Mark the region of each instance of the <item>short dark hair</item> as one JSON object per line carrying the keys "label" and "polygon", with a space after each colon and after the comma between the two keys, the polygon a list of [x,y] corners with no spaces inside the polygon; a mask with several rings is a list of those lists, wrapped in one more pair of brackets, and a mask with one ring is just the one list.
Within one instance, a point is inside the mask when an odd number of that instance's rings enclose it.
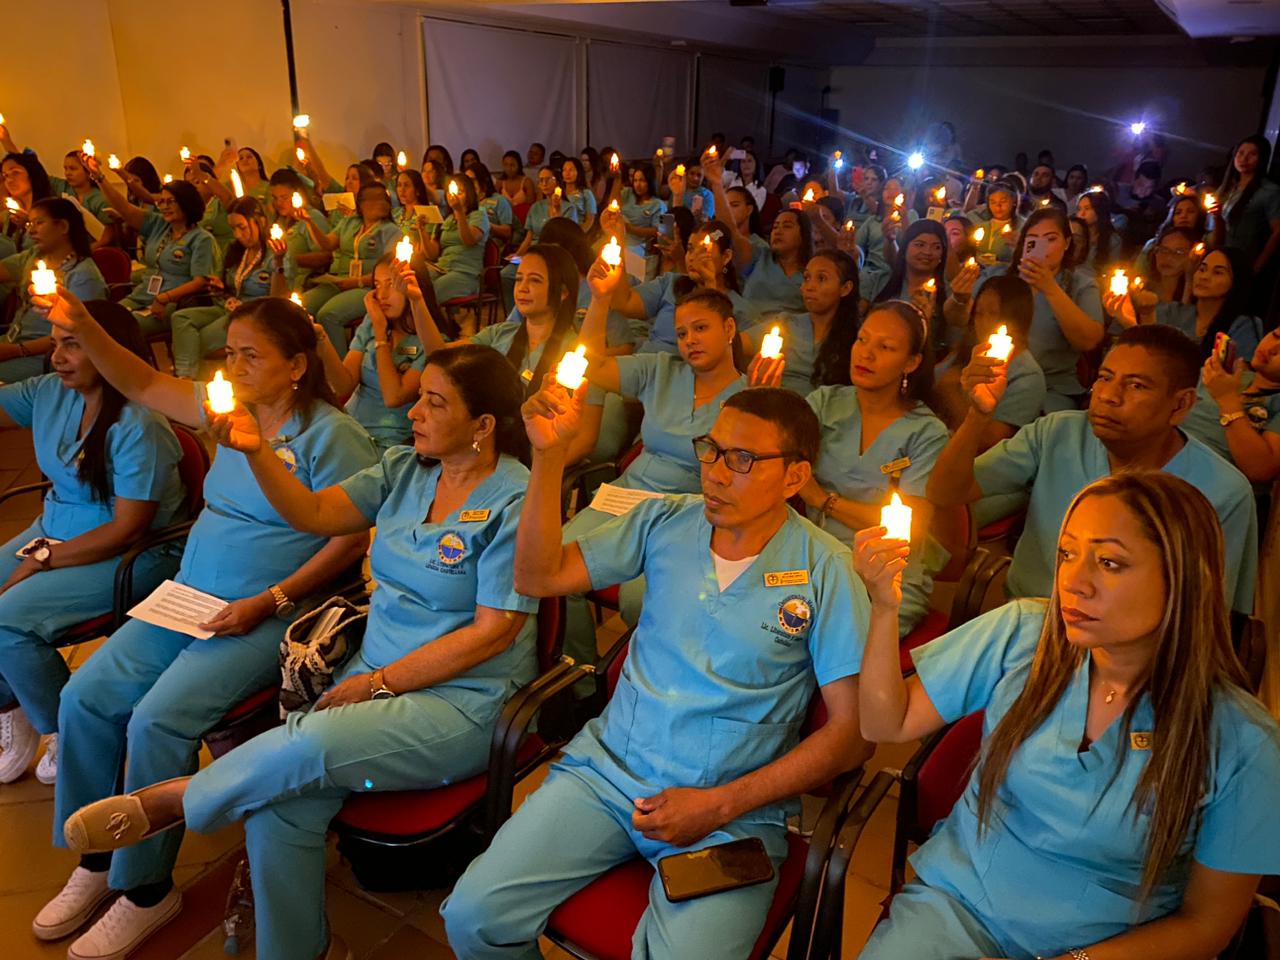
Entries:
{"label": "short dark hair", "polygon": [[753,387],[738,392],[725,401],[724,408],[732,408],[771,423],[777,428],[782,438],[783,452],[788,454],[788,462],[804,461],[816,464],[821,444],[821,427],[816,414],[803,397],[793,391],[774,387]]}
{"label": "short dark hair", "polygon": [[1196,343],[1176,328],[1162,324],[1145,324],[1131,327],[1122,332],[1111,349],[1126,346],[1140,347],[1167,361],[1165,367],[1175,390],[1195,389],[1198,383],[1201,366],[1200,350]]}
{"label": "short dark hair", "polygon": [[175,180],[162,185],[161,192],[168,192],[182,212],[188,226],[192,228],[198,227],[205,213],[205,204],[195,187],[189,182],[182,180]]}
{"label": "short dark hair", "polygon": [[60,220],[68,224],[68,241],[79,260],[89,259],[92,254],[91,247],[93,239],[88,231],[82,214],[75,204],[62,197],[47,197],[32,204],[32,211],[40,209],[52,220]]}
{"label": "short dark hair", "polygon": [[977,300],[988,292],[995,294],[999,299],[1002,319],[1024,344],[1028,337],[1034,314],[1034,294],[1029,284],[1019,276],[1010,274],[990,277],[982,286],[974,297],[970,316],[976,315]]}
{"label": "short dark hair", "polygon": [[495,446],[498,453],[508,455],[528,464],[530,446],[521,415],[521,406],[525,398],[524,386],[514,367],[504,355],[490,347],[476,344],[464,344],[453,348],[434,351],[429,357],[427,363],[440,369],[456,387],[471,417],[477,418],[487,413],[495,418]]}
{"label": "short dark hair", "polygon": [[22,167],[27,173],[31,187],[33,201],[43,199],[54,195],[50,179],[42,164],[33,152],[7,153],[0,162],[13,162]]}

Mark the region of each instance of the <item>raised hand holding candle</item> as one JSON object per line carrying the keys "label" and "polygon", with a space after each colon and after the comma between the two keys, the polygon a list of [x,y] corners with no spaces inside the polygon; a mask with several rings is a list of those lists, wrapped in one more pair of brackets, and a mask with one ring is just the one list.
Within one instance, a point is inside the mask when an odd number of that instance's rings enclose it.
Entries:
{"label": "raised hand holding candle", "polygon": [[577,389],[583,382],[588,364],[585,354],[585,346],[580,344],[575,351],[567,351],[557,365],[555,378],[557,383],[572,391]]}
{"label": "raised hand holding candle", "polygon": [[243,184],[238,170],[233,167],[230,172],[230,177],[233,189],[233,193],[236,198],[243,198],[244,194]]}
{"label": "raised hand holding candle", "polygon": [[911,508],[903,503],[896,489],[891,496],[890,503],[882,507],[880,525],[886,528],[885,538],[894,540],[911,541],[911,528],[912,512]]}
{"label": "raised hand holding candle", "polygon": [[1216,196],[1212,193],[1205,193],[1203,199],[1203,205],[1206,212],[1212,213],[1216,211],[1218,206],[1218,202]]}
{"label": "raised hand holding candle", "polygon": [[86,138],[83,142],[82,147],[82,153],[89,157],[95,156],[95,146],[91,139]]}
{"label": "raised hand holding candle", "polygon": [[609,241],[602,250],[601,259],[607,264],[613,267],[617,267],[621,265],[622,259],[622,251],[616,237],[611,237]]}
{"label": "raised hand holding candle", "polygon": [[395,256],[397,261],[408,263],[411,260],[414,250],[412,242],[406,234],[395,246]]}
{"label": "raised hand holding candle", "polygon": [[304,199],[299,191],[293,191],[291,199],[291,205],[294,210],[298,210],[302,208],[304,204]]}
{"label": "raised hand holding candle", "polygon": [[113,170],[118,170],[121,166],[121,162],[116,154],[110,154],[108,158],[108,167]]}
{"label": "raised hand holding candle", "polygon": [[229,414],[235,409],[235,399],[232,384],[224,379],[222,371],[217,370],[214,379],[207,384],[206,391],[210,409],[217,414]]}
{"label": "raised hand holding candle", "polygon": [[1129,279],[1123,269],[1116,269],[1110,281],[1110,293],[1115,296],[1123,296],[1127,294],[1129,289]]}
{"label": "raised hand holding candle", "polygon": [[780,333],[780,327],[775,325],[764,337],[760,349],[760,356],[764,359],[775,359],[782,355],[783,343],[783,339]]}
{"label": "raised hand holding candle", "polygon": [[38,260],[36,269],[32,271],[32,283],[35,295],[44,296],[50,296],[56,293],[56,275],[54,271],[47,268],[45,260]]}
{"label": "raised hand holding candle", "polygon": [[617,198],[611,200],[607,208],[608,211],[612,213],[617,213],[620,209],[619,204]]}
{"label": "raised hand holding candle", "polygon": [[271,240],[276,241],[282,240],[284,236],[283,228],[277,222],[271,225],[269,233]]}
{"label": "raised hand holding candle", "polygon": [[1001,361],[1007,361],[1011,353],[1013,346],[1012,338],[1007,335],[1007,326],[1002,324],[995,333],[991,334],[988,341],[989,345],[985,355]]}

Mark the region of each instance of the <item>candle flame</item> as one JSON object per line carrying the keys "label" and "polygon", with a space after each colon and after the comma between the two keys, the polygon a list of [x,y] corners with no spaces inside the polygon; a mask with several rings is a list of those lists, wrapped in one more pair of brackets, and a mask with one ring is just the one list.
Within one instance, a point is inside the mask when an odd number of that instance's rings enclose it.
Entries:
{"label": "candle flame", "polygon": [[844,227],[845,232],[853,233],[855,229],[855,224],[854,220],[850,219],[845,222]]}
{"label": "candle flame", "polygon": [[981,168],[975,171],[974,178],[980,180],[985,179],[985,169]]}
{"label": "candle flame", "polygon": [[215,373],[214,379],[207,385],[206,394],[210,409],[217,414],[229,414],[235,409],[235,400],[232,385],[224,378],[222,370],[218,369]]}
{"label": "candle flame", "polygon": [[678,164],[675,169],[675,174],[682,177],[685,176],[686,168],[684,164]]}
{"label": "candle flame", "polygon": [[32,283],[35,294],[41,296],[53,296],[56,292],[56,275],[53,270],[48,269],[44,260],[38,260],[36,269],[32,272]]}
{"label": "candle flame", "polygon": [[162,179],[163,184],[168,184],[173,182],[173,175],[166,173]]}
{"label": "candle flame", "polygon": [[451,180],[448,185],[447,191],[449,196],[457,196],[459,193],[459,189],[457,181]]}
{"label": "candle flame", "polygon": [[293,191],[291,199],[291,204],[293,209],[297,210],[302,208],[304,204],[304,199],[299,191]]}
{"label": "candle flame", "polygon": [[295,155],[299,162],[305,162],[306,158],[306,153],[302,146],[298,146],[295,150]]}
{"label": "candle flame", "polygon": [[17,200],[12,197],[7,197],[5,200],[5,204],[8,210],[13,211],[20,211],[21,207]]}
{"label": "candle flame", "polygon": [[622,254],[621,247],[616,237],[611,236],[609,241],[602,250],[601,257],[605,263],[611,266],[616,267],[620,265],[622,261]]}
{"label": "candle flame", "polygon": [[406,235],[395,245],[395,254],[397,261],[406,262],[410,261],[414,251],[413,244],[410,238]]}
{"label": "candle flame", "polygon": [[290,294],[290,301],[300,307],[304,307],[303,301],[299,294],[296,291]]}
{"label": "candle flame", "polygon": [[1002,234],[1008,234],[1012,232],[1012,228],[1011,224],[1005,224],[1002,228]]}
{"label": "candle flame", "polygon": [[272,240],[278,241],[283,239],[284,234],[283,228],[277,222],[271,225],[269,233]]}
{"label": "candle flame", "polygon": [[294,116],[293,121],[293,126],[297,129],[305,129],[309,126],[310,120],[309,114],[302,113]]}
{"label": "candle flame", "polygon": [[985,237],[986,233],[985,228],[979,227],[973,232],[972,238],[975,243],[981,243]]}
{"label": "candle flame", "polygon": [[971,267],[977,266],[977,261],[975,257],[971,256],[966,262],[966,266]]}
{"label": "candle flame", "polygon": [[900,192],[894,197],[893,204],[896,207],[903,207],[905,204],[905,195]]}
{"label": "candle flame", "polygon": [[716,146],[713,144],[707,148],[707,154],[712,157],[716,157],[718,152]]}
{"label": "candle flame", "polygon": [[937,289],[937,283],[935,278],[931,277],[924,282],[923,289],[930,294],[936,293]]}
{"label": "candle flame", "polygon": [[704,247],[709,251],[713,247],[714,241],[710,234],[706,234],[701,241]]}
{"label": "candle flame", "polygon": [[811,187],[805,190],[805,192],[802,198],[804,202],[813,202],[815,198],[814,189]]}
{"label": "candle flame", "polygon": [[1212,193],[1205,193],[1203,199],[1203,204],[1206,211],[1213,212],[1217,206],[1217,197]]}
{"label": "candle flame", "polygon": [[114,170],[120,168],[121,162],[116,154],[110,154],[108,158],[108,164],[109,168]]}
{"label": "candle flame", "polygon": [[1192,249],[1193,254],[1198,257],[1203,256],[1206,250],[1206,245],[1202,242],[1197,242]]}
{"label": "candle flame", "polygon": [[607,208],[608,211],[616,213],[620,210],[619,204],[617,198],[611,200]]}
{"label": "candle flame", "polygon": [[615,171],[620,168],[620,156],[615,152],[611,154],[609,163],[610,169]]}
{"label": "candle flame", "polygon": [[181,160],[185,163],[189,162],[191,154],[189,148],[185,145],[181,147],[179,152]]}
{"label": "candle flame", "polygon": [[83,142],[82,147],[82,151],[86,156],[91,157],[95,156],[95,145],[91,139],[86,138]]}
{"label": "candle flame", "polygon": [[935,199],[940,203],[944,201],[946,197],[947,191],[945,186],[941,186],[934,192]]}
{"label": "candle flame", "polygon": [[407,155],[404,150],[400,150],[397,155],[397,165],[402,168],[407,166]]}

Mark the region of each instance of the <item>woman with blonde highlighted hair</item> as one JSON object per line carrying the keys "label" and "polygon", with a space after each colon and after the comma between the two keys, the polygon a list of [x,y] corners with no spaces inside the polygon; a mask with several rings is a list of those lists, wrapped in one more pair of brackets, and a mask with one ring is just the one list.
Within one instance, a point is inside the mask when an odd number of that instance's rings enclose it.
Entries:
{"label": "woman with blonde highlighted hair", "polygon": [[860,956],[865,960],[1032,956],[1068,960],[1157,957],[1163,960],[1210,960],[1226,946],[1248,911],[1259,877],[1280,865],[1280,730],[1251,695],[1232,647],[1224,589],[1223,538],[1210,502],[1189,483],[1164,472],[1127,472],[1097,480],[1077,494],[1062,523],[1053,596],[1013,601],[915,651],[916,675],[904,681],[899,667],[896,624],[905,546],[874,527],[857,534],[854,561],[872,596],[872,619],[859,682],[862,735],[877,742],[908,742],[976,711],[985,710],[982,750],[963,797],[912,861],[919,879],[904,889]]}

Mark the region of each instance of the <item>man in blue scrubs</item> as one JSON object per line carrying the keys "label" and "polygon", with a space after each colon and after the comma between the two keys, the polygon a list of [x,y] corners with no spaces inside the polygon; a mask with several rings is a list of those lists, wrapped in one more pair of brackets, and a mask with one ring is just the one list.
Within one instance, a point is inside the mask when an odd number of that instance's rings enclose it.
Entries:
{"label": "man in blue scrubs", "polygon": [[1049,596],[1053,581],[1057,534],[1072,497],[1089,482],[1124,469],[1160,469],[1186,480],[1206,494],[1217,512],[1226,544],[1226,597],[1233,610],[1252,613],[1258,554],[1256,509],[1250,484],[1237,469],[1179,428],[1195,403],[1200,361],[1198,345],[1171,327],[1144,324],[1125,330],[1105,358],[1086,410],[1049,413],[979,455],[981,437],[1006,386],[1006,374],[969,368],[963,383],[971,405],[966,417],[936,462],[927,487],[927,497],[939,506],[970,504],[986,496],[1024,492],[1030,495],[1025,529],[1016,546],[1005,589],[1010,597]]}
{"label": "man in blue scrubs", "polygon": [[[566,455],[583,402],[552,386],[525,405],[525,422],[534,447],[533,467],[517,537],[515,579],[522,594],[560,596],[646,575],[645,602],[617,688],[607,709],[568,746],[546,780],[500,831],[488,851],[472,864],[442,908],[451,947],[462,960],[538,957],[537,938],[554,907],[616,864],[641,856],[647,860],[749,837],[759,837],[776,867],[785,859],[788,800],[867,760],[873,749],[859,736],[856,680],[870,611],[864,587],[852,574],[850,550],[797,515],[785,502],[808,481],[820,440],[816,416],[796,394],[772,388],[747,389],[728,399],[710,434],[694,441],[700,462],[703,497],[671,495],[644,503],[577,540],[561,546],[560,487]],[[758,935],[776,884],[743,887],[680,903],[669,903],[655,874],[647,909],[633,936],[634,957],[746,957]],[[821,729],[801,739],[802,726],[816,686],[831,719]]]}

